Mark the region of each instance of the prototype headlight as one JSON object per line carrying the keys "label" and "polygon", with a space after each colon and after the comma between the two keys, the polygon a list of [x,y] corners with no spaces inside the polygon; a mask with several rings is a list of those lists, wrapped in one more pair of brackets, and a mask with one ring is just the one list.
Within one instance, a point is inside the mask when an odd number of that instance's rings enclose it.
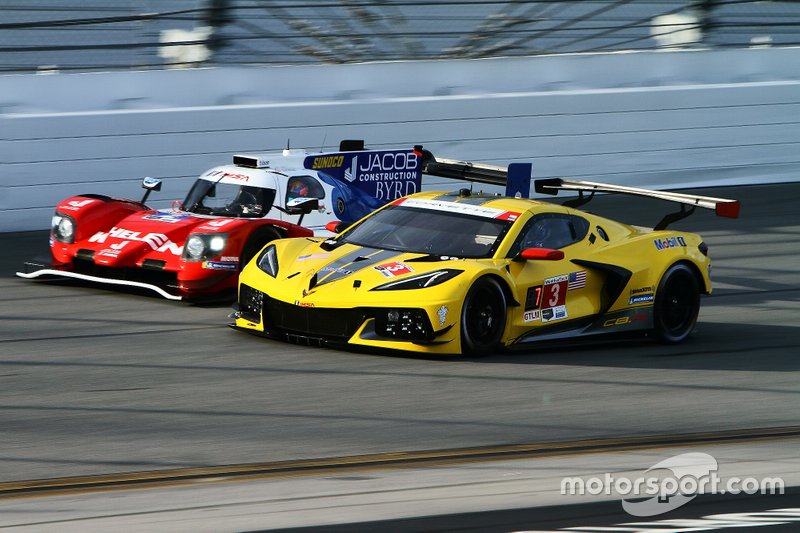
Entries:
{"label": "prototype headlight", "polygon": [[217,256],[224,250],[227,243],[227,234],[201,234],[191,234],[187,239],[184,245],[182,259],[188,261],[201,261],[211,259]]}
{"label": "prototype headlight", "polygon": [[405,290],[426,288],[438,285],[453,278],[463,272],[463,270],[453,269],[443,269],[392,282],[387,283],[376,287],[370,290]]}
{"label": "prototype headlight", "polygon": [[257,266],[263,271],[273,277],[277,277],[278,269],[277,251],[274,245],[270,245],[262,252],[257,261]]}
{"label": "prototype headlight", "polygon": [[57,212],[56,212],[51,221],[51,232],[55,240],[60,242],[69,244],[74,242],[75,230],[75,222],[70,216]]}

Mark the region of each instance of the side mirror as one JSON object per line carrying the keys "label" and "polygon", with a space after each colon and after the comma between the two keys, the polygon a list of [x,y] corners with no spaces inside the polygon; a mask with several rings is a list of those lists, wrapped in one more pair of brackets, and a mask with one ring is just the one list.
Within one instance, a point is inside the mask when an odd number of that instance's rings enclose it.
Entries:
{"label": "side mirror", "polygon": [[546,248],[527,248],[522,250],[518,256],[519,259],[524,260],[538,260],[555,261],[564,259],[564,251]]}
{"label": "side mirror", "polygon": [[340,233],[352,225],[352,222],[336,221],[331,221],[326,224],[325,228],[329,231],[336,234]]}
{"label": "side mirror", "polygon": [[291,215],[306,214],[319,209],[319,198],[305,198],[299,197],[287,201],[286,206],[286,213]]}
{"label": "side mirror", "polygon": [[162,184],[162,180],[156,178],[146,177],[142,179],[142,188],[146,189],[142,198],[141,203],[145,203],[149,195],[153,191],[160,191]]}

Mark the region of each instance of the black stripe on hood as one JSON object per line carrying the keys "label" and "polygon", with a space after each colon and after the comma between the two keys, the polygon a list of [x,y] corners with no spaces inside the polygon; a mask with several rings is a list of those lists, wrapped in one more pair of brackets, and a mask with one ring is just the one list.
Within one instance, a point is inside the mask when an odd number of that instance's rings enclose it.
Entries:
{"label": "black stripe on hood", "polygon": [[316,286],[318,286],[341,279],[364,269],[378,264],[398,255],[402,252],[363,247],[349,253],[321,268],[318,272],[319,280]]}

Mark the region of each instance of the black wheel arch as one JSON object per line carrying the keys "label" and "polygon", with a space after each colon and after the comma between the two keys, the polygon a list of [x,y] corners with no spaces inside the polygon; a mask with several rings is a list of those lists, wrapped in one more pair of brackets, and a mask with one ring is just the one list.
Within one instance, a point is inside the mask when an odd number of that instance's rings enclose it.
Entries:
{"label": "black wheel arch", "polygon": [[674,266],[680,264],[686,265],[692,272],[694,274],[700,289],[701,294],[709,294],[709,289],[706,285],[705,279],[701,272],[700,267],[693,262],[685,259],[681,259],[669,265],[664,271],[665,272]]}
{"label": "black wheel arch", "polygon": [[286,233],[282,228],[272,225],[265,225],[257,228],[249,235],[242,250],[240,261],[240,269],[242,269],[267,243],[273,240],[285,237]]}

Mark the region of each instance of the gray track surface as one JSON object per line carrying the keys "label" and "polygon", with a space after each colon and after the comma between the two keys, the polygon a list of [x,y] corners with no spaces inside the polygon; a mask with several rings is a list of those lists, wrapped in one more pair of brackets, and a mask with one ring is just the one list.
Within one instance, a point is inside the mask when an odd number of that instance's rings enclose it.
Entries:
{"label": "gray track surface", "polygon": [[[200,307],[99,288],[60,283],[34,283],[11,276],[26,257],[48,252],[42,232],[0,235],[0,413],[0,481],[62,476],[496,444],[792,425],[800,421],[800,328],[800,224],[797,213],[800,184],[716,189],[696,192],[742,199],[743,211],[740,220],[719,219],[704,211],[673,227],[703,233],[714,260],[715,294],[704,299],[698,332],[681,346],[663,346],[644,340],[570,346],[476,359],[428,358],[365,354],[297,346],[259,338],[227,329],[227,306]],[[671,206],[656,201],[605,197],[591,203],[593,211],[633,223],[652,224]]]}

